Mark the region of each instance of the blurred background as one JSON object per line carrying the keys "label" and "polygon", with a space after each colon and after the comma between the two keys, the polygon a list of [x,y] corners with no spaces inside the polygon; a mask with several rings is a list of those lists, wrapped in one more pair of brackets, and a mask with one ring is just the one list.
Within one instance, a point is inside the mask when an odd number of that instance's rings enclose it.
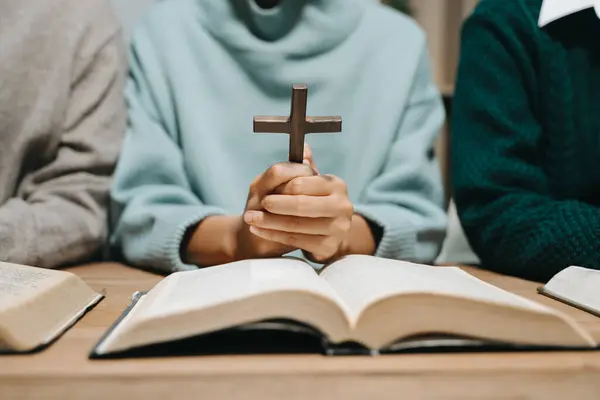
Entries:
{"label": "blurred background", "polygon": [[[443,95],[448,115],[450,114],[460,47],[460,32],[463,21],[473,10],[479,0],[383,0],[384,3],[400,11],[411,15],[427,33],[433,66],[433,70],[435,81]],[[437,152],[440,159],[446,192],[446,200],[449,201],[451,197],[449,147],[449,125],[447,121],[438,141]]]}
{"label": "blurred background", "polygon": [[[403,12],[407,12],[420,24],[427,34],[433,66],[434,79],[444,98],[448,115],[450,116],[455,79],[459,56],[461,27],[464,19],[470,15],[479,0],[383,0],[389,5]],[[440,135],[437,148],[437,152],[440,159],[446,192],[447,202],[451,196],[450,173],[451,167],[449,157],[449,125],[448,120]]]}
{"label": "blurred background", "polygon": [[431,54],[434,64],[434,71],[436,82],[445,95],[452,95],[453,86],[458,58],[460,34],[460,29],[464,20],[473,10],[479,0],[383,0],[383,2],[400,11],[410,14],[427,32]]}

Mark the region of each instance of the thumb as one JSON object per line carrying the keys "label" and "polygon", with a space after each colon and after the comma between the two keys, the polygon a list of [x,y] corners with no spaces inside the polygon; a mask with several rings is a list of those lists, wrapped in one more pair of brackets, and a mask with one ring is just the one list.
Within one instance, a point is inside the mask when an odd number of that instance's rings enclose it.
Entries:
{"label": "thumb", "polygon": [[318,176],[319,172],[317,168],[314,161],[311,147],[307,144],[305,144],[304,147],[304,158],[303,163],[310,166],[316,173]]}

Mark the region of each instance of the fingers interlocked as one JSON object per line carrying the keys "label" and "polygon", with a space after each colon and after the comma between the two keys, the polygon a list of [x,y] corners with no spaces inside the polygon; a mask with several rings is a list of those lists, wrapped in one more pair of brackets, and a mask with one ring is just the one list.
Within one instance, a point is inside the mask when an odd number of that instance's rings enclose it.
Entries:
{"label": "fingers interlocked", "polygon": [[[340,178],[329,175],[314,175],[310,176],[302,175],[277,186],[275,190],[262,198],[259,209],[247,211],[244,216],[245,221],[250,225],[250,229],[253,234],[265,239],[296,247],[307,252],[317,261],[329,259],[338,252],[351,227],[352,216],[354,211],[353,206],[348,197],[346,185]],[[286,180],[273,178],[273,182],[280,182]],[[282,168],[279,172],[285,174]]]}

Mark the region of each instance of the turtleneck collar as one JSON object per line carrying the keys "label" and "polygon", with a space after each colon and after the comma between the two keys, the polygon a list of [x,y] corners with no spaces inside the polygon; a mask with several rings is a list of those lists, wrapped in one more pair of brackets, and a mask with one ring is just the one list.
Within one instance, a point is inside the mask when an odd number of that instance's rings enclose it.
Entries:
{"label": "turtleneck collar", "polygon": [[278,54],[297,57],[307,57],[326,52],[344,41],[358,25],[365,5],[363,0],[281,0],[279,4],[269,9],[263,9],[253,0],[195,0],[197,5],[206,12],[201,13],[202,24],[214,37],[233,50],[244,52]]}
{"label": "turtleneck collar", "polygon": [[255,0],[233,0],[237,3],[236,8],[241,16],[244,20],[251,31],[258,37],[268,41],[277,40],[288,34],[295,26],[299,19],[306,0],[297,0],[287,1],[283,0],[277,5],[272,8],[266,9],[260,7]]}

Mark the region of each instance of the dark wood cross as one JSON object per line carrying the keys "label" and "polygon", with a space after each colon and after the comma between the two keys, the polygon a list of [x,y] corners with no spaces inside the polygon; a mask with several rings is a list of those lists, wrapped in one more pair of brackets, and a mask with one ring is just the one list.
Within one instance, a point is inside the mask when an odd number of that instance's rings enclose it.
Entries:
{"label": "dark wood cross", "polygon": [[308,90],[307,85],[301,84],[294,84],[292,88],[291,113],[289,117],[285,116],[258,116],[254,117],[254,133],[287,133],[290,135],[289,154],[289,162],[303,163],[304,138],[305,134],[314,133],[326,133],[341,132],[342,126],[342,120],[340,116],[306,117],[307,98]]}

